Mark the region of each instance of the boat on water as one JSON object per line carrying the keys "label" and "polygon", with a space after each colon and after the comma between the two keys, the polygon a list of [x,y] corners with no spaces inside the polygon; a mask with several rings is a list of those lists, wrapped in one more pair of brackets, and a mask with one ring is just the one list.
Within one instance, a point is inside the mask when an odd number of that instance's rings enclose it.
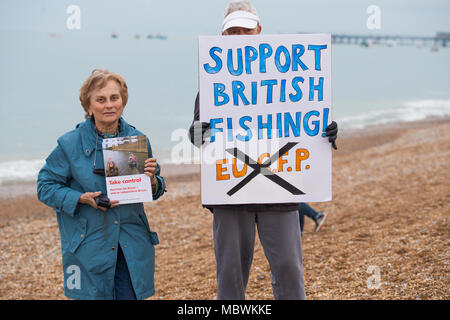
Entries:
{"label": "boat on water", "polygon": [[167,36],[159,33],[156,35],[155,36],[156,39],[165,40],[168,38]]}
{"label": "boat on water", "polygon": [[[148,39],[155,39],[164,40],[168,39],[168,36],[160,33],[159,33],[155,35],[151,34],[149,34],[145,37]],[[134,38],[136,39],[140,39],[141,37],[142,36],[138,33],[135,33]],[[112,38],[118,38],[118,34],[114,32],[111,35]]]}
{"label": "boat on water", "polygon": [[154,39],[165,40],[169,37],[166,35],[164,35],[160,33],[154,35],[153,34],[149,34],[147,35],[147,39]]}

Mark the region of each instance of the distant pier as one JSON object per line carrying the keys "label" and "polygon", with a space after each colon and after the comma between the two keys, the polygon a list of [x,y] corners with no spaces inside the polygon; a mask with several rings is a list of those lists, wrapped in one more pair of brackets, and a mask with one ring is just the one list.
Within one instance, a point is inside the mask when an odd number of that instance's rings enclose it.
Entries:
{"label": "distant pier", "polygon": [[332,34],[332,43],[334,44],[357,45],[369,47],[369,46],[378,45],[393,47],[391,46],[403,46],[430,47],[434,48],[450,46],[450,33],[444,32],[438,32],[434,37],[416,36],[385,35],[363,35],[341,34]]}

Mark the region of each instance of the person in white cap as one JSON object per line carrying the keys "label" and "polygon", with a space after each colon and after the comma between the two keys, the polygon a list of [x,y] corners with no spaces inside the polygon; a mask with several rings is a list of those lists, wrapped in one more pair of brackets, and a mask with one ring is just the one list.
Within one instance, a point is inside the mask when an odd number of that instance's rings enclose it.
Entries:
{"label": "person in white cap", "polygon": [[[254,12],[250,12],[243,10],[232,11],[232,12],[225,16],[222,26],[222,35],[239,35],[243,34],[250,35],[254,34],[255,35],[261,33],[261,27],[259,18],[256,12],[251,4],[247,1],[241,1],[237,2],[231,2],[227,10],[233,10],[233,4],[237,5],[248,4],[250,9]],[[238,9],[243,9],[242,7]]]}
{"label": "person in white cap", "polygon": [[[245,299],[245,293],[253,257],[255,238],[255,225],[258,229],[258,234],[272,273],[272,288],[275,299],[306,299],[305,293],[302,260],[301,235],[299,225],[298,203],[277,203],[275,204],[250,204],[205,206],[214,214],[213,225],[214,248],[216,260],[217,292],[217,299]],[[222,25],[222,35],[257,35],[261,33],[261,26],[259,17],[255,9],[248,0],[230,1],[225,11],[225,15]],[[197,94],[194,111],[194,120],[189,130],[191,142],[199,147],[209,135],[209,123],[199,122],[199,98]],[[332,130],[333,142],[336,140],[337,128]]]}

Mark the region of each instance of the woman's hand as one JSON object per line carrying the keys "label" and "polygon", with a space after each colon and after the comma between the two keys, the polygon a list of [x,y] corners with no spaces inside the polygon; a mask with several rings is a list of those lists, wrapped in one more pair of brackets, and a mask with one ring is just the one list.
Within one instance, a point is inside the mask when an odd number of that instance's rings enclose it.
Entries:
{"label": "woman's hand", "polygon": [[[81,195],[78,202],[82,204],[86,204],[89,205],[95,209],[99,209],[105,212],[108,209],[97,205],[94,198],[102,194],[101,190],[96,192],[87,192]],[[112,200],[111,202],[110,200],[111,206],[111,208],[120,206],[119,205],[119,201],[117,200]]]}
{"label": "woman's hand", "polygon": [[157,169],[157,162],[156,158],[149,158],[145,160],[144,174],[145,174],[150,177],[152,186],[156,184],[156,177],[155,177]]}

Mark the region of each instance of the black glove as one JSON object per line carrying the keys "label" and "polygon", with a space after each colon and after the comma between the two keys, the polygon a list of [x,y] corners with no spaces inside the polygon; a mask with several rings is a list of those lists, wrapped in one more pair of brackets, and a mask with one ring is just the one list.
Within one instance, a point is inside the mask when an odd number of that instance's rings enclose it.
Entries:
{"label": "black glove", "polygon": [[98,207],[99,206],[106,208],[110,208],[111,206],[110,200],[106,195],[102,194],[94,198],[95,201]]}
{"label": "black glove", "polygon": [[210,127],[210,123],[206,122],[194,121],[189,130],[190,138],[191,142],[196,146],[199,147],[204,143],[206,138],[210,137],[211,133]]}
{"label": "black glove", "polygon": [[325,135],[329,137],[328,139],[331,144],[332,142],[332,146],[336,151],[337,149],[336,143],[338,128],[337,123],[334,121],[332,121],[326,128]]}

